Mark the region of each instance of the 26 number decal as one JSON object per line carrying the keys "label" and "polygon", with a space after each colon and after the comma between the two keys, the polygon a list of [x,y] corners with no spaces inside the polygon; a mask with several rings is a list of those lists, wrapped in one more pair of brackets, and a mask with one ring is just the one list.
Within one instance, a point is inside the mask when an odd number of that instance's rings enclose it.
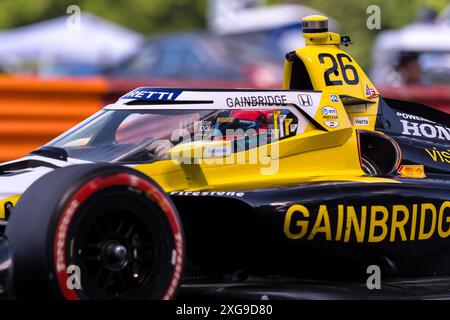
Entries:
{"label": "26 number decal", "polygon": [[[359,83],[359,77],[357,71],[353,65],[349,64],[345,65],[343,59],[347,59],[347,62],[352,62],[352,60],[348,55],[340,53],[341,54],[337,54],[337,58],[339,62],[340,67],[342,71],[342,76],[345,82],[350,85],[355,85]],[[353,74],[352,76],[353,80],[349,79],[347,71],[349,71]]]}
{"label": "26 number decal", "polygon": [[324,74],[324,77],[326,86],[342,85],[342,81],[341,80],[337,80],[333,81],[330,79],[331,74],[338,75],[338,65],[333,55],[332,55],[328,53],[323,53],[318,56],[318,57],[321,64],[324,64],[326,58],[332,61],[332,67],[326,70]]}
{"label": "26 number decal", "polygon": [[[340,80],[330,80],[332,74],[339,76],[339,70],[341,68],[342,78],[346,84],[350,85],[354,85],[359,83],[359,77],[357,71],[353,65],[348,63],[353,61],[348,55],[340,53],[336,55],[337,61],[333,55],[328,53],[321,53],[318,57],[321,64],[324,64],[326,59],[328,59],[332,62],[332,66],[326,70],[324,74],[324,78],[326,86],[342,85],[344,83]],[[349,73],[351,75],[349,78]]]}

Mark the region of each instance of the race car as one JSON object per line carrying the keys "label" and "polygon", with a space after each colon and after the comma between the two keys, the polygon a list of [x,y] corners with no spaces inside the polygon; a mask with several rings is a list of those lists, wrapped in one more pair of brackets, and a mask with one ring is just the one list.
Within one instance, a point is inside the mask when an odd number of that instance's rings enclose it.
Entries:
{"label": "race car", "polygon": [[[150,299],[241,298],[245,299],[392,298],[448,298],[450,274],[450,131],[448,114],[415,103],[384,99],[352,57],[340,48],[350,44],[350,39],[328,31],[327,17],[310,16],[303,19],[303,34],[307,45],[286,55],[284,86],[283,90],[150,88],[136,88],[67,132],[23,158],[0,165],[0,218],[3,232],[0,238],[0,274],[3,296],[36,299]],[[367,287],[368,270],[380,270],[382,291]]]}

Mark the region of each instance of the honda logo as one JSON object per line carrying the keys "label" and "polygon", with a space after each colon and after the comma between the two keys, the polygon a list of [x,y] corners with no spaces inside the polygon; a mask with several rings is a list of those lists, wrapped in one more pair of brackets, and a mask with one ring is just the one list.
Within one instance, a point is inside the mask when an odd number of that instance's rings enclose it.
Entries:
{"label": "honda logo", "polygon": [[313,101],[311,96],[307,94],[302,94],[298,95],[298,98],[300,106],[305,107],[309,107],[313,106]]}

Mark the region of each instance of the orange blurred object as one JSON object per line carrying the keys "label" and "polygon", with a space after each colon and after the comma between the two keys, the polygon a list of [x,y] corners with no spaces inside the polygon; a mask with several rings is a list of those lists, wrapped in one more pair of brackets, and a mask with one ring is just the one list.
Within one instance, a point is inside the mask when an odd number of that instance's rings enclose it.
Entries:
{"label": "orange blurred object", "polygon": [[107,104],[115,102],[118,97],[139,86],[172,87],[217,87],[232,88],[238,86],[253,86],[231,82],[219,82],[162,81],[155,79],[107,79],[102,77],[82,78],[41,78],[33,76],[11,76],[1,75],[0,83],[0,162],[11,160],[21,157],[49,141],[102,108]]}
{"label": "orange blurred object", "polygon": [[100,109],[104,105],[103,101],[108,87],[106,80],[101,78],[77,79],[46,79],[22,76],[0,76],[0,161],[5,161],[21,157],[50,140]]}

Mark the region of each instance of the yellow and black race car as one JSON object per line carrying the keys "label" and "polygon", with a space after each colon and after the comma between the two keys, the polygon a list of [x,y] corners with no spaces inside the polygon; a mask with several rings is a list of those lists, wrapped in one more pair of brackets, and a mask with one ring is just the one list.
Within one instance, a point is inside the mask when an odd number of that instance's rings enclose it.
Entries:
{"label": "yellow and black race car", "polygon": [[[54,140],[23,158],[0,165],[0,215],[3,232],[0,238],[0,269],[5,293],[20,298],[31,297],[77,299],[160,299],[204,297],[261,299],[294,298],[448,297],[450,274],[450,132],[449,115],[418,104],[384,99],[352,57],[339,47],[350,43],[350,39],[328,31],[326,17],[311,16],[302,20],[306,47],[286,54],[284,90],[213,90],[166,88],[137,88]],[[381,269],[383,293],[366,288],[367,270]]]}

